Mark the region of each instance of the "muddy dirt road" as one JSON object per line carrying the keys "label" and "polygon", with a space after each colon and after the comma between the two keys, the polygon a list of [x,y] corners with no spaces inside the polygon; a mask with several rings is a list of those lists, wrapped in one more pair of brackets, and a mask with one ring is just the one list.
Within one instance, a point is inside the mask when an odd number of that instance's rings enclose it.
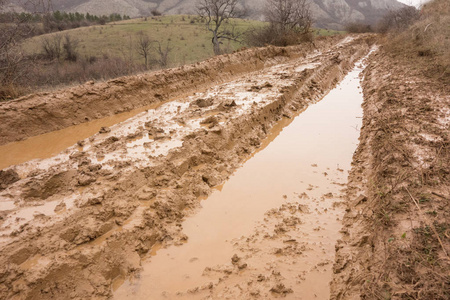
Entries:
{"label": "muddy dirt road", "polygon": [[[85,85],[83,94],[68,90],[50,95],[32,96],[2,106],[0,116],[16,115],[8,123],[17,127],[17,136],[2,129],[0,188],[0,298],[47,299],[118,298],[133,297],[137,286],[146,287],[145,279],[152,270],[167,272],[166,267],[177,268],[167,255],[184,256],[186,272],[178,272],[177,279],[188,283],[180,288],[167,287],[156,290],[155,299],[166,295],[184,297],[296,297],[302,286],[321,280],[326,284],[308,288],[305,299],[314,294],[327,297],[336,236],[342,214],[340,197],[358,135],[358,122],[346,126],[353,134],[341,162],[324,154],[313,159],[317,153],[297,142],[302,141],[317,141],[313,136],[302,136],[309,125],[321,129],[321,124],[308,123],[296,126],[308,106],[322,100],[369,51],[372,41],[370,35],[317,41],[315,46],[281,49],[248,50],[182,69],[168,71],[163,82],[149,81],[155,75],[127,78],[100,84]],[[340,153],[342,142],[333,131],[324,139],[335,144],[314,144],[314,148],[332,148],[332,153]],[[229,203],[235,212],[225,217],[220,212],[228,212],[227,208],[208,203],[224,203],[220,197],[237,197],[237,189],[248,194]],[[244,189],[258,184],[271,160],[273,164],[264,184],[272,193]],[[293,266],[297,259],[311,260],[294,279]],[[202,231],[216,220],[226,223],[226,230]],[[293,133],[284,139],[297,141],[291,144],[282,141],[287,129],[272,143],[286,125]],[[204,244],[208,237],[216,238],[225,244],[215,244],[208,250]],[[312,154],[308,159],[306,153],[280,153],[290,149],[302,149]],[[18,124],[34,110],[38,113],[27,124]],[[102,89],[115,96],[99,100],[98,91]],[[332,113],[319,110],[311,121],[321,116],[328,119]],[[277,172],[285,173],[292,181],[278,180]],[[123,106],[137,109],[122,116]],[[288,158],[283,162],[288,169],[276,168],[282,164],[276,157]],[[71,137],[58,146],[55,141],[62,137]],[[203,271],[189,274],[190,265]],[[76,102],[78,113],[74,113],[70,101]],[[68,112],[54,113],[65,107],[69,107]],[[23,141],[7,143],[30,136],[34,137]],[[207,253],[218,252],[208,261]],[[41,147],[47,144],[56,144],[53,148]],[[356,69],[352,81],[358,82]],[[257,166],[246,173],[251,163]],[[357,114],[347,117],[355,122]],[[232,62],[233,69],[223,61]],[[15,150],[17,155],[6,156]],[[119,114],[102,119],[115,112]],[[237,170],[229,182],[224,183]]]}
{"label": "muddy dirt road", "polygon": [[209,297],[216,299],[247,299],[255,297],[270,298],[283,295],[288,299],[329,299],[329,286],[334,258],[334,246],[338,237],[343,215],[342,192],[359,135],[362,118],[362,97],[358,76],[362,70],[356,67],[343,81],[322,100],[303,111],[293,119],[286,119],[274,127],[255,154],[222,185],[218,187],[207,199],[201,202],[202,210],[183,221],[183,231],[190,239],[181,246],[158,250],[142,264],[143,270],[138,278],[128,279],[114,294],[115,299],[159,299],[170,298],[201,299]]}

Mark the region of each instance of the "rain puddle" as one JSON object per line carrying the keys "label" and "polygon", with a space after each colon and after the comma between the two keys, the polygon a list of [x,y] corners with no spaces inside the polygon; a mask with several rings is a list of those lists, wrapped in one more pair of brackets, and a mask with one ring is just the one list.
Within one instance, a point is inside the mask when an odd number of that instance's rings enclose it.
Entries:
{"label": "rain puddle", "polygon": [[165,102],[153,104],[130,111],[72,126],[59,130],[32,137],[22,141],[9,143],[5,145],[0,146],[0,170],[8,167],[12,165],[17,165],[30,160],[40,158],[49,158],[73,145],[78,141],[90,137],[99,131],[103,127],[108,127],[126,120],[144,111],[157,108]]}
{"label": "rain puddle", "polygon": [[[341,225],[340,220],[343,214],[341,190],[346,182],[354,151],[357,147],[362,115],[362,96],[358,77],[363,67],[359,65],[344,78],[344,80],[319,103],[312,105],[294,119],[284,119],[275,126],[259,151],[255,154],[207,199],[201,202],[202,209],[183,223],[183,231],[188,237],[188,242],[181,246],[156,249],[143,264],[143,270],[138,279],[118,279],[113,286],[116,299],[170,299],[175,298],[198,299],[206,297],[235,299],[255,295],[265,298],[284,296],[288,299],[325,299],[329,297],[329,283],[331,279],[335,251],[334,247]],[[233,269],[238,263],[231,259],[235,254],[247,263]],[[273,288],[273,282],[283,283],[288,293]]]}

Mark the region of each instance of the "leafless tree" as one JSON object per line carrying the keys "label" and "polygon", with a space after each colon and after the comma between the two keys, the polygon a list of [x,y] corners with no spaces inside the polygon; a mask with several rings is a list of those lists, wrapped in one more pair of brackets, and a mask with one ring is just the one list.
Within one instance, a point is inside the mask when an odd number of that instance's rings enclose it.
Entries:
{"label": "leafless tree", "polygon": [[[30,15],[16,14],[11,14],[11,21],[9,24],[5,24],[0,31],[0,98],[7,98],[11,96],[6,88],[15,84],[15,82],[26,74],[24,67],[26,63],[26,58],[20,47],[20,42],[25,38],[31,35],[36,28],[28,19]],[[31,12],[44,12],[48,10],[50,6],[50,0],[24,0],[24,3]],[[4,0],[0,0],[0,12],[7,8],[8,1]]]}
{"label": "leafless tree", "polygon": [[391,11],[384,16],[378,25],[378,31],[384,33],[385,33],[391,30],[403,30],[407,28],[417,20],[420,18],[420,14],[419,10],[412,6],[408,6],[397,10]]}
{"label": "leafless tree", "polygon": [[285,32],[294,31],[300,33],[305,33],[309,31],[312,23],[312,16],[308,0],[267,0],[265,14],[267,21],[281,32]]}
{"label": "leafless tree", "polygon": [[148,66],[148,61],[152,47],[151,46],[152,42],[148,36],[142,32],[140,32],[137,43],[137,48],[138,54],[144,58],[145,62],[145,67],[147,70]]}
{"label": "leafless tree", "polygon": [[42,38],[42,49],[43,55],[47,58],[51,60],[55,59],[59,60],[61,57],[62,52],[61,48],[62,40],[62,35],[57,33],[58,34],[53,34]]}
{"label": "leafless tree", "polygon": [[78,46],[78,40],[74,39],[68,34],[67,34],[64,36],[63,47],[66,57],[65,56],[66,60],[71,61],[76,61],[78,58],[78,54],[77,50]]}
{"label": "leafless tree", "polygon": [[310,31],[312,20],[312,15],[309,6],[308,0],[266,0],[265,16],[269,24],[265,26],[251,30],[246,33],[246,42],[251,46],[263,46],[268,44],[280,46],[286,46],[308,41],[311,41],[313,37]]}
{"label": "leafless tree", "polygon": [[217,55],[221,54],[220,45],[222,39],[234,40],[238,40],[239,36],[235,31],[229,19],[242,17],[245,14],[243,9],[240,8],[238,0],[198,0],[197,7],[197,13],[205,22],[207,30],[213,34],[212,41],[214,53]]}
{"label": "leafless tree", "polygon": [[173,47],[171,47],[169,42],[167,41],[165,45],[163,45],[163,43],[159,41],[155,41],[155,45],[156,45],[154,48],[156,51],[159,57],[158,62],[162,68],[166,68],[168,65],[169,60],[168,60],[170,52],[173,50]]}

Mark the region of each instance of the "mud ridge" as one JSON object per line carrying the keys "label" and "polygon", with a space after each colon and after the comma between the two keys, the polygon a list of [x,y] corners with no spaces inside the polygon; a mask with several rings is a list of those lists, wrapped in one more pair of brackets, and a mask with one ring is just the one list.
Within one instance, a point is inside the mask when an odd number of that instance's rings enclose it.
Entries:
{"label": "mud ridge", "polygon": [[[331,37],[324,39],[318,40],[313,44],[305,44],[285,48],[277,47],[269,47],[245,50],[231,54],[212,58],[203,62],[177,68],[131,76],[122,77],[104,82],[89,82],[80,86],[51,93],[42,93],[26,96],[16,100],[0,104],[0,145],[74,125],[142,107],[184,95],[201,88],[220,83],[230,79],[237,75],[256,70],[292,59],[303,57],[314,51],[321,51],[338,41],[342,37]],[[9,128],[15,128],[13,133]]]}
{"label": "mud ridge", "polygon": [[[231,88],[240,83],[246,92],[268,96],[258,103],[224,98],[227,93],[227,86],[217,86],[218,93],[223,90],[223,97],[216,96],[210,101],[197,94],[190,102],[168,103],[167,114],[178,111],[176,120],[168,120],[165,128],[159,119],[130,125],[125,124],[82,141],[43,168],[15,166],[21,179],[8,185],[0,194],[3,199],[13,199],[16,205],[24,208],[55,203],[53,214],[34,214],[30,220],[14,219],[15,209],[5,212],[0,220],[9,234],[3,236],[0,257],[0,298],[29,299],[111,297],[111,285],[117,277],[139,274],[141,259],[145,257],[156,242],[165,246],[184,243],[187,237],[183,234],[181,222],[185,215],[192,213],[198,208],[199,198],[211,194],[211,188],[221,183],[258,148],[272,126],[282,118],[292,118],[308,105],[319,100],[344,77],[358,59],[368,52],[373,37],[359,36],[342,41],[321,53],[270,67],[238,80]],[[156,144],[162,146],[179,138],[183,142],[172,147],[165,153],[150,155],[140,160],[127,159],[121,152],[130,142],[143,137],[153,137],[148,147]],[[316,63],[312,67],[296,72],[291,71],[305,63]],[[184,128],[195,120],[202,126],[190,131]],[[136,130],[132,133],[120,134],[120,126]],[[265,84],[268,75],[280,80]],[[114,159],[108,161],[108,154],[119,152]],[[256,85],[252,78],[260,78]]]}
{"label": "mud ridge", "polygon": [[364,115],[359,147],[355,153],[347,191],[347,207],[341,239],[336,246],[336,260],[334,266],[334,278],[331,288],[333,299],[449,299],[449,278],[450,266],[448,254],[450,250],[449,227],[450,211],[448,205],[450,180],[449,115],[450,109],[449,87],[424,76],[421,69],[413,66],[413,62],[391,55],[382,49],[370,59],[370,63],[364,72],[363,90],[364,94]]}

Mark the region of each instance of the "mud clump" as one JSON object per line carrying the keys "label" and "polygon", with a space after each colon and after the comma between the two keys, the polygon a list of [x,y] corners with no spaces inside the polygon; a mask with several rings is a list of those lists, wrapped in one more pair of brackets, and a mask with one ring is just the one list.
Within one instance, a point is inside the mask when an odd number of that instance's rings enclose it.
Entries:
{"label": "mud clump", "polygon": [[286,288],[284,284],[280,283],[270,289],[270,292],[281,295],[285,295],[291,293],[293,293],[293,290],[290,288]]}
{"label": "mud clump", "polygon": [[190,106],[196,106],[202,108],[208,107],[214,104],[214,100],[210,98],[206,99],[201,98],[191,102]]}
{"label": "mud clump", "polygon": [[103,134],[111,132],[111,129],[107,127],[101,127],[99,131],[100,134]]}
{"label": "mud clump", "polygon": [[71,183],[76,180],[77,172],[78,171],[73,170],[65,171],[51,176],[45,179],[35,178],[28,182],[27,182],[22,194],[24,198],[37,198],[46,199],[56,194],[61,192],[71,185]]}
{"label": "mud clump", "polygon": [[17,172],[12,169],[7,169],[9,170],[0,170],[0,191],[5,189],[10,185],[20,180],[20,178]]}

